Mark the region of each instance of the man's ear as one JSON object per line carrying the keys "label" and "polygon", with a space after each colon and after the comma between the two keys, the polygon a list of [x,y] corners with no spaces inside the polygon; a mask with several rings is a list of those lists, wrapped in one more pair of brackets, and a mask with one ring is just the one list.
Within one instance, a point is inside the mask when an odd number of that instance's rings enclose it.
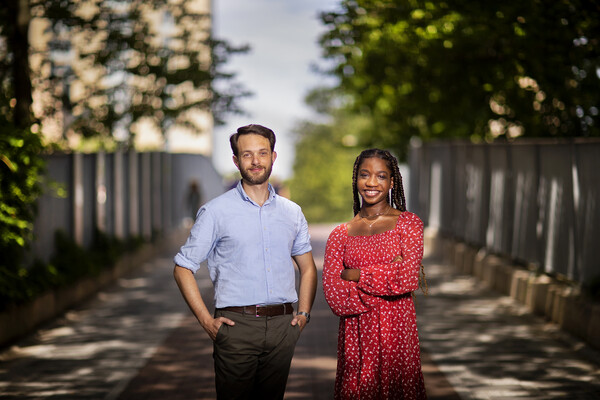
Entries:
{"label": "man's ear", "polygon": [[277,153],[274,151],[273,150],[272,157],[272,162],[274,162],[277,157]]}
{"label": "man's ear", "polygon": [[239,171],[240,167],[239,162],[237,156],[233,155],[232,158],[233,161],[235,165],[238,169]]}

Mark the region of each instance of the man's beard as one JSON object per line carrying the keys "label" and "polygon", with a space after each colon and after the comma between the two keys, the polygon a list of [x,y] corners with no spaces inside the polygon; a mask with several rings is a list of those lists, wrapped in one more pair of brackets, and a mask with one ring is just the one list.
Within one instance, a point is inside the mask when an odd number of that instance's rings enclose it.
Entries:
{"label": "man's beard", "polygon": [[252,175],[247,169],[240,168],[240,173],[243,179],[249,183],[253,184],[258,185],[265,183],[269,178],[271,174],[272,170],[272,164],[269,164],[263,171],[260,175]]}

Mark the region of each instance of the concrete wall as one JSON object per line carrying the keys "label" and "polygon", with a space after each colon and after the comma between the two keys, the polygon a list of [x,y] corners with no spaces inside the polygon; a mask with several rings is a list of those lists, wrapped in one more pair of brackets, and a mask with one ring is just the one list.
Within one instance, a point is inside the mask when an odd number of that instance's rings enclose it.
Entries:
{"label": "concrete wall", "polygon": [[514,263],[510,258],[499,256],[482,248],[475,247],[442,235],[436,230],[429,229],[426,234],[425,247],[432,256],[441,258],[445,264],[453,266],[459,273],[475,276],[486,286],[500,294],[509,296],[517,302],[526,306],[532,313],[558,325],[560,329],[577,337],[595,348],[600,350],[600,304],[593,301],[582,293],[579,287],[570,282],[560,280]]}
{"label": "concrete wall", "polygon": [[51,191],[46,192],[38,201],[38,214],[34,227],[35,240],[28,258],[48,261],[54,253],[54,232],[60,229],[82,246],[87,247],[92,242],[95,229],[117,237],[143,236],[147,240],[158,234],[161,239],[151,244],[147,243],[135,253],[124,255],[116,264],[105,269],[99,276],[82,279],[73,285],[50,291],[28,303],[12,306],[0,313],[0,346],[5,345],[35,329],[40,324],[52,319],[89,297],[116,279],[129,273],[161,252],[174,249],[184,243],[188,233],[190,211],[185,199],[190,181],[195,180],[201,185],[203,203],[221,194],[226,190],[221,177],[213,167],[209,159],[201,155],[188,154],[118,152],[107,154],[103,153],[85,154],[57,154],[47,157],[47,168]]}
{"label": "concrete wall", "polygon": [[47,157],[47,167],[50,189],[38,201],[38,215],[34,225],[35,240],[31,244],[30,260],[37,258],[48,262],[54,252],[54,233],[60,229],[82,246],[87,247],[92,243],[95,229],[120,238],[139,236],[150,239],[155,235],[163,235],[182,225],[186,216],[191,215],[186,204],[187,189],[192,180],[198,181],[202,189],[203,201],[207,201],[226,191],[221,177],[216,171],[207,157],[195,154],[175,154],[159,152],[144,153],[130,152],[114,152],[116,153],[70,154],[54,154]]}

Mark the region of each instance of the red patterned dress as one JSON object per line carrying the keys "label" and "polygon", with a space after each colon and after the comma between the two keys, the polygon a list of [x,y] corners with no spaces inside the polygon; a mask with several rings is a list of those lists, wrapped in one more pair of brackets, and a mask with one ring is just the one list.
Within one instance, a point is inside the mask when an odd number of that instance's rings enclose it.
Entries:
{"label": "red patterned dress", "polygon": [[[335,399],[425,399],[426,395],[420,361],[420,352],[415,309],[411,293],[418,289],[418,280],[423,251],[423,223],[414,213],[402,212],[393,230],[369,236],[348,236],[347,224],[337,225],[328,238],[324,263],[323,284],[326,299],[333,312],[340,317],[338,340],[338,361],[335,388]],[[341,280],[340,275],[344,268],[360,269],[360,280],[356,282]],[[404,258],[399,262],[391,262],[399,254]]]}

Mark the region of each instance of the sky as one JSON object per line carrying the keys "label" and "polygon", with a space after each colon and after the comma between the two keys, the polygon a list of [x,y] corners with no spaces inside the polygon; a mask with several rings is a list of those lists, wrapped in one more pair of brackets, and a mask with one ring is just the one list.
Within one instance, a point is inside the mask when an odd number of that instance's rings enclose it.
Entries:
{"label": "sky", "polygon": [[273,177],[284,179],[291,177],[294,157],[294,137],[292,130],[298,121],[309,119],[315,115],[304,103],[304,98],[310,89],[329,83],[330,79],[311,71],[311,64],[320,63],[320,48],[317,41],[324,28],[318,18],[319,11],[335,10],[340,0],[213,0],[213,33],[216,38],[226,40],[234,46],[248,44],[251,48],[249,53],[232,56],[224,69],[237,73],[236,81],[255,94],[239,102],[248,115],[229,115],[224,126],[215,127],[213,141],[213,164],[219,173],[226,175],[237,171],[232,161],[228,138],[238,127],[252,123],[260,124],[272,129],[276,133],[277,142],[275,148],[277,156],[273,169]]}

